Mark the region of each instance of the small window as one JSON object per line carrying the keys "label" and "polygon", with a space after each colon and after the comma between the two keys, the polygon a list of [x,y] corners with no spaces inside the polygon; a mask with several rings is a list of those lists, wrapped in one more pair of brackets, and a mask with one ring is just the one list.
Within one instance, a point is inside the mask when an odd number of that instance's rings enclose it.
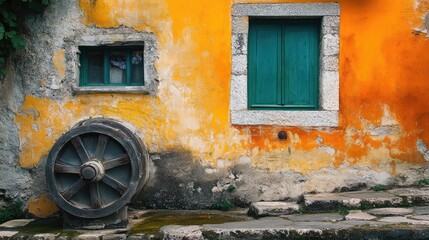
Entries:
{"label": "small window", "polygon": [[260,19],[256,18],[249,20],[248,80],[248,105],[249,109],[262,110],[318,110],[319,106],[319,69],[320,19]]}
{"label": "small window", "polygon": [[144,84],[143,46],[137,47],[136,46],[130,47],[115,47],[80,47],[81,54],[80,59],[80,77],[79,86],[143,86]]}

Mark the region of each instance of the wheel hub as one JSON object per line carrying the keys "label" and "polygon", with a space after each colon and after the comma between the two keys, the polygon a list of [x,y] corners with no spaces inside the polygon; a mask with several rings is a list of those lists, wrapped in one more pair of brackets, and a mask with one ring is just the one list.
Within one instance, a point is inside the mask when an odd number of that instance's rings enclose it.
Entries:
{"label": "wheel hub", "polygon": [[81,165],[80,170],[80,176],[81,176],[83,180],[90,182],[96,182],[100,181],[103,177],[105,172],[104,169],[103,165],[101,163],[97,161],[91,160]]}

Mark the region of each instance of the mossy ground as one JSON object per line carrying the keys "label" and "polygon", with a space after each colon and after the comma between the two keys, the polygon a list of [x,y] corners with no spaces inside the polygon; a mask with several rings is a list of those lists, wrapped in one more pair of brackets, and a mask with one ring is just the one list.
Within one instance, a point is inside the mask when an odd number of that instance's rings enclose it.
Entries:
{"label": "mossy ground", "polygon": [[159,229],[164,226],[171,225],[192,225],[215,224],[219,224],[223,223],[247,220],[247,218],[243,217],[233,216],[228,214],[208,212],[196,212],[174,211],[164,211],[160,212],[158,211],[156,212],[149,212],[141,217],[143,220],[139,223],[135,224],[130,231],[129,234],[130,235],[141,233],[148,235],[160,236]]}

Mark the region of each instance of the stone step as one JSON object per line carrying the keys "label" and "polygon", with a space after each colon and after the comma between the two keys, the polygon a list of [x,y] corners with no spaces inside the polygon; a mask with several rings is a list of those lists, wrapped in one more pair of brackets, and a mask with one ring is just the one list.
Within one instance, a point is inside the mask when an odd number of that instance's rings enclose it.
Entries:
{"label": "stone step", "polygon": [[255,239],[352,239],[402,239],[406,240],[411,239],[426,239],[429,234],[429,221],[425,221],[409,219],[405,217],[388,217],[380,219],[376,221],[367,221],[345,220],[333,223],[334,222],[310,221],[298,222],[278,217],[268,217],[246,222],[235,222],[220,224],[216,224],[185,226],[166,226],[161,228],[161,235],[166,239],[176,240],[193,239],[197,240],[214,239],[223,239],[227,240],[240,239],[246,240]]}
{"label": "stone step", "polygon": [[409,195],[400,194],[393,194],[401,191],[397,189],[386,192],[364,191],[349,192],[339,193],[330,193],[310,194],[304,195],[303,200],[303,210],[307,212],[320,212],[327,211],[338,210],[342,208],[363,209],[382,207],[396,207],[405,206],[410,203],[403,200]]}
{"label": "stone step", "polygon": [[299,211],[299,205],[293,202],[256,202],[251,204],[249,208],[248,215],[255,217],[275,216],[292,214],[300,212]]}

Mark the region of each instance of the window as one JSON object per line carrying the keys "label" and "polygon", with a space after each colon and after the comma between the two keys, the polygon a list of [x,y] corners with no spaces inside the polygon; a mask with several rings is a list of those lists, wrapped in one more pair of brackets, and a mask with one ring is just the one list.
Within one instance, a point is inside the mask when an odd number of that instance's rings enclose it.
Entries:
{"label": "window", "polygon": [[158,41],[154,33],[143,31],[135,31],[134,29],[123,27],[108,29],[93,27],[77,33],[69,38],[65,39],[64,43],[66,64],[65,79],[65,83],[69,83],[72,91],[75,94],[113,93],[140,94],[156,96],[159,83],[158,73],[155,64],[158,58]]}
{"label": "window", "polygon": [[319,36],[320,19],[297,20],[277,19],[251,19],[249,23],[248,76],[248,108],[264,110],[268,109],[275,110],[289,109],[290,110],[315,110],[319,109],[318,102],[319,54]]}
{"label": "window", "polygon": [[80,74],[80,86],[143,86],[144,84],[143,47],[81,47],[81,57],[80,61],[81,65]]}
{"label": "window", "polygon": [[338,3],[282,3],[252,4],[240,3],[233,5],[232,16],[232,69],[230,91],[230,109],[231,123],[239,125],[270,125],[312,127],[338,127],[339,99],[339,36],[340,8]]}

